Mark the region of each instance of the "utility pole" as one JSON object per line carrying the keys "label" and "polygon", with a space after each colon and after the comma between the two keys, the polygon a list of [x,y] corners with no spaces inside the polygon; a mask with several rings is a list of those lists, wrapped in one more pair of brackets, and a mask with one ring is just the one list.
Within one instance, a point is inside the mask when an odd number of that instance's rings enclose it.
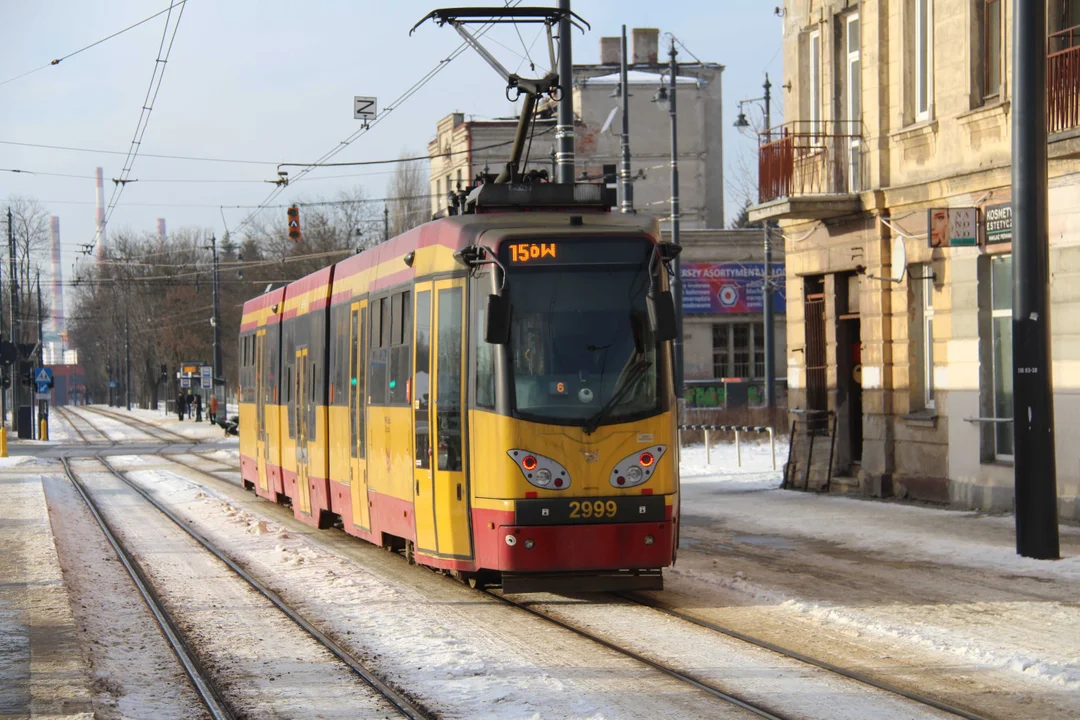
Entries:
{"label": "utility pole", "polygon": [[1014,72],[1012,201],[1014,222],[1012,300],[1014,474],[1017,554],[1038,559],[1059,559],[1059,541],[1057,503],[1048,257],[1049,249],[1046,3],[1015,0],[1014,5]]}
{"label": "utility pole", "polygon": [[556,182],[570,184],[574,182],[575,148],[575,137],[573,103],[573,75],[571,35],[572,27],[570,15],[570,0],[559,0],[558,8],[566,13],[559,23],[559,46],[558,71],[561,96],[558,105],[556,132],[556,142],[558,147],[556,155],[557,173]]}
{"label": "utility pole", "polygon": [[[15,234],[13,228],[13,214],[9,207],[8,212],[9,271],[9,287],[10,295],[9,306],[11,319],[9,325],[11,332],[11,340],[18,348],[21,341],[21,323],[19,311],[18,283]],[[20,368],[21,352],[16,351],[16,360],[13,367],[11,386],[12,390],[12,431],[18,433],[18,416],[22,398]]]}
{"label": "utility pole", "polygon": [[[763,303],[764,325],[765,381],[765,400],[767,408],[774,408],[776,403],[775,390],[776,373],[775,364],[775,334],[774,285],[772,275],[772,247],[769,223],[767,219],[763,222],[764,244],[764,288]],[[771,141],[771,83],[766,73],[764,88],[764,113],[766,142]]]}
{"label": "utility pole", "polygon": [[[671,230],[672,243],[680,245],[680,218],[679,187],[676,92],[678,68],[675,40],[672,36],[669,53],[669,110],[671,122]],[[684,351],[683,342],[683,313],[681,267],[681,262],[677,254],[674,265],[673,295],[677,313],[677,336],[674,341],[675,380],[677,398],[683,398],[684,367],[683,362]]]}
{"label": "utility pole", "polygon": [[388,241],[389,237],[389,210],[387,205],[384,205],[384,235],[383,242]]}
{"label": "utility pole", "polygon": [[125,347],[125,377],[124,381],[125,403],[126,410],[130,411],[132,409],[131,396],[131,366],[130,343],[130,302],[125,302],[125,337],[124,341]]}
{"label": "utility pole", "polygon": [[[38,269],[36,275],[37,305],[37,315],[38,355],[39,361],[36,367],[44,367],[44,359],[43,355],[44,349],[43,326],[43,308],[40,281],[40,269]],[[37,418],[32,427],[32,435],[37,432],[36,439],[45,439],[41,432],[41,424],[46,412],[46,401],[42,400],[37,402],[38,413]]]}
{"label": "utility pole", "polygon": [[212,236],[213,268],[214,273],[213,280],[213,375],[211,386],[211,393],[216,395],[216,387],[219,383],[224,385],[222,359],[221,336],[220,338],[221,325],[219,295],[219,262],[216,244],[216,236]]}
{"label": "utility pole", "polygon": [[620,209],[621,213],[633,213],[633,186],[631,176],[631,157],[629,135],[629,106],[627,41],[626,26],[623,24],[621,40],[621,61],[620,74],[622,118],[621,153],[620,188],[621,186]]}

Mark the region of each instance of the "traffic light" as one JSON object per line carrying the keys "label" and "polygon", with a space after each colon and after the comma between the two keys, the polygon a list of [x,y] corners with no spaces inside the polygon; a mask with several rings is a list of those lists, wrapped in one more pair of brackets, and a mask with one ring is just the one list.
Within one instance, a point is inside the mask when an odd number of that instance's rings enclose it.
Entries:
{"label": "traffic light", "polygon": [[34,379],[33,368],[25,364],[21,369],[21,383],[25,386],[30,387],[34,386]]}
{"label": "traffic light", "polygon": [[287,214],[288,216],[288,235],[290,240],[294,242],[300,242],[302,238],[300,224],[299,207],[293,206],[288,208]]}
{"label": "traffic light", "polygon": [[9,389],[11,385],[11,380],[8,374],[5,371],[0,377],[0,389],[5,390]]}

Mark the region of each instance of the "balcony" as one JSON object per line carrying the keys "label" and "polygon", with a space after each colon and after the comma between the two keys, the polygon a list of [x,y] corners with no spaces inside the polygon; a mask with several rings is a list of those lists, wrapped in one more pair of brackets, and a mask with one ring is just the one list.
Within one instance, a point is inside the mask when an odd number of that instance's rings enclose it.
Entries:
{"label": "balcony", "polygon": [[761,134],[759,152],[759,204],[751,208],[750,219],[754,221],[785,217],[794,219],[821,220],[856,213],[860,208],[858,193],[865,189],[864,184],[868,175],[868,163],[859,122],[798,121],[785,124]]}
{"label": "balcony", "polygon": [[1048,40],[1047,90],[1048,94],[1048,129],[1051,134],[1060,133],[1080,128],[1080,25],[1050,34]]}

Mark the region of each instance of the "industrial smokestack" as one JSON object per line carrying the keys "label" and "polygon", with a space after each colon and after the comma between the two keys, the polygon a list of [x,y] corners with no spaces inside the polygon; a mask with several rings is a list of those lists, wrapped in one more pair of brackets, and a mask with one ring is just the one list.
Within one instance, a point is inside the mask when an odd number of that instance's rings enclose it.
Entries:
{"label": "industrial smokestack", "polygon": [[96,194],[97,228],[95,240],[95,255],[98,260],[103,260],[105,256],[106,246],[105,207],[104,201],[103,176],[103,168],[99,167],[96,170]]}
{"label": "industrial smokestack", "polygon": [[64,313],[62,266],[62,254],[60,236],[60,224],[59,217],[54,216],[50,217],[51,240],[52,282],[51,305],[52,316],[51,325],[53,363],[57,358],[63,359],[64,339],[66,333]]}
{"label": "industrial smokestack", "polygon": [[167,236],[166,225],[166,220],[163,218],[157,218],[157,228],[159,245],[164,245]]}

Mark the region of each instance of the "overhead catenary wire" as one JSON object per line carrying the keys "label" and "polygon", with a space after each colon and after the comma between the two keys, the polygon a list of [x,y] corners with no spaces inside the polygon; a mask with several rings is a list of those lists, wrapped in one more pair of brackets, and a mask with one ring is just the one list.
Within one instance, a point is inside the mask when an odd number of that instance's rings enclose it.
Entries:
{"label": "overhead catenary wire", "polygon": [[4,85],[35,73],[49,67],[59,65],[62,61],[70,58],[125,33],[165,13],[169,12],[175,7],[183,4],[188,0],[178,0],[168,7],[140,21],[126,27],[86,46],[55,59],[34,69],[0,82],[0,86]]}
{"label": "overhead catenary wire", "polygon": [[[302,169],[298,176],[290,180],[290,184],[294,184],[323,163],[328,161],[346,149],[357,139],[363,136],[414,95],[459,56],[469,48],[469,43],[463,42],[454,50],[398,97],[380,111],[376,117],[328,151],[313,164]],[[240,224],[231,233],[238,234],[247,226],[265,206],[272,202],[284,192],[286,185],[281,185],[274,188],[264,201],[260,204],[260,208],[248,214]],[[477,32],[476,37],[481,37],[495,24],[487,23]],[[512,6],[518,5],[523,0],[514,0]]]}
{"label": "overhead catenary wire", "polygon": [[[177,32],[184,12],[186,0],[174,0],[169,7],[152,75],[140,113],[139,119],[119,179],[115,180],[113,192],[105,212],[104,222],[107,226],[128,182],[135,159],[138,155],[156,99],[158,95]],[[172,9],[179,7],[176,20],[172,25],[172,35],[168,35],[172,16]],[[166,48],[166,38],[169,42]]]}

